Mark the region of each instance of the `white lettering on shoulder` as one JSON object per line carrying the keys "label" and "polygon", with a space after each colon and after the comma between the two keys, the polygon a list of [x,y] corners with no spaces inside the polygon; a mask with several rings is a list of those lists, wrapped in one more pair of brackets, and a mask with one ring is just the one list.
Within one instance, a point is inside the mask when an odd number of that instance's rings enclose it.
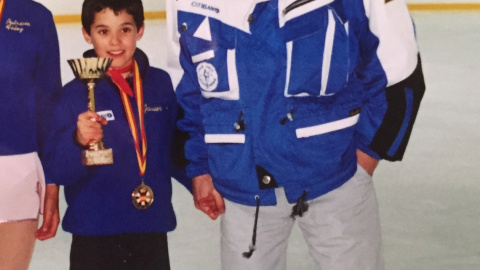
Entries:
{"label": "white lettering on shoulder", "polygon": [[6,24],[5,28],[10,31],[15,31],[21,33],[24,31],[25,27],[31,27],[31,26],[30,22],[25,21],[21,21],[13,20],[10,18],[8,18],[6,22]]}

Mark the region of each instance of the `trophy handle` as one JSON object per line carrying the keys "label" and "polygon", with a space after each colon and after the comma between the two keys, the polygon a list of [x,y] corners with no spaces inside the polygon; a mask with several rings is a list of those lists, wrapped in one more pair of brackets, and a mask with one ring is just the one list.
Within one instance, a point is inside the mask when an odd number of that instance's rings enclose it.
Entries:
{"label": "trophy handle", "polygon": [[94,112],[96,112],[95,105],[94,91],[95,83],[94,79],[89,79],[87,83],[87,88],[88,106],[88,110]]}
{"label": "trophy handle", "polygon": [[[94,92],[95,84],[95,80],[93,79],[88,79],[87,84],[87,86],[88,110],[96,113]],[[105,149],[104,144],[102,140],[98,140],[100,141],[89,143],[89,150],[92,151],[96,151]]]}
{"label": "trophy handle", "polygon": [[[88,149],[82,152],[82,163],[87,166],[96,165],[105,165],[113,163],[113,158],[112,149],[106,149],[102,140],[94,142],[90,142]],[[94,91],[95,85],[95,79],[88,79],[87,84],[88,111],[96,112],[95,103]]]}

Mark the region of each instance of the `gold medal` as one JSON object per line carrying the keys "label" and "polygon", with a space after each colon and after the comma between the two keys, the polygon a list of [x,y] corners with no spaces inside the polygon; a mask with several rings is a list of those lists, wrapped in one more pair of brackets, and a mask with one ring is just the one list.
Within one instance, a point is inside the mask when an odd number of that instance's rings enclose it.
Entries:
{"label": "gold medal", "polygon": [[150,207],[152,204],[154,200],[154,194],[151,188],[142,182],[141,185],[136,188],[132,193],[132,202],[136,208],[140,210],[144,210]]}

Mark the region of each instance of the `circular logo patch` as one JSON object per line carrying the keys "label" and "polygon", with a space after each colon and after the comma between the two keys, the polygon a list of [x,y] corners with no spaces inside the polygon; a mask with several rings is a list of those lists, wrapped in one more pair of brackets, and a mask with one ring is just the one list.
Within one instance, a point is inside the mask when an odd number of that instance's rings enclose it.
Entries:
{"label": "circular logo patch", "polygon": [[218,76],[217,72],[215,68],[212,64],[204,62],[198,65],[196,70],[199,84],[202,89],[209,92],[214,90],[217,88],[218,84]]}

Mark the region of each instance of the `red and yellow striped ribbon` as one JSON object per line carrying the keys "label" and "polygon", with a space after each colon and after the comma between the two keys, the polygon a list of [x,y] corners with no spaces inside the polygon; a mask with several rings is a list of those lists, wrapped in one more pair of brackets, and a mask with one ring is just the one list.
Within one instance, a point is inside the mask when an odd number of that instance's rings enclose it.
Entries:
{"label": "red and yellow striped ribbon", "polygon": [[[146,169],[146,155],[147,147],[145,127],[144,117],[143,96],[143,89],[141,76],[139,71],[138,64],[134,61],[133,73],[134,87],[135,97],[137,104],[140,132],[140,139],[137,131],[137,123],[133,111],[132,106],[129,100],[127,92],[121,89],[120,94],[127,118],[128,123],[133,137],[140,171],[140,176],[144,176]],[[115,82],[118,87],[120,88],[119,84]]]}
{"label": "red and yellow striped ribbon", "polygon": [[5,5],[5,1],[4,0],[0,0],[0,23],[1,25],[1,21]]}

